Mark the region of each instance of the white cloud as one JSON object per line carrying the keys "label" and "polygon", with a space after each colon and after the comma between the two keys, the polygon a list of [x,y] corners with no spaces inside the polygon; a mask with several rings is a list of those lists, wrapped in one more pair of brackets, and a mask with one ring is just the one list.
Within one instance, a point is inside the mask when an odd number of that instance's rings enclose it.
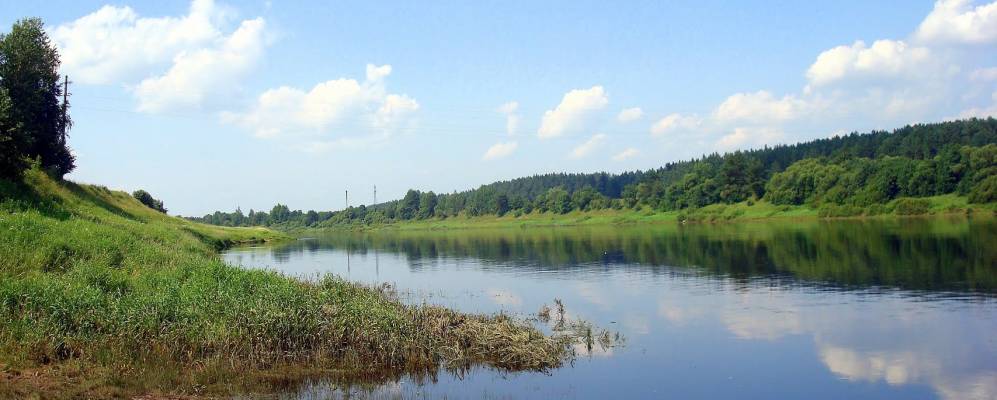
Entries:
{"label": "white cloud", "polygon": [[564,95],[561,102],[555,109],[546,111],[543,117],[538,133],[540,138],[551,138],[560,136],[568,132],[579,129],[585,123],[592,112],[600,110],[608,104],[608,97],[602,86],[594,86],[589,89],[574,89]]}
{"label": "white cloud", "polygon": [[623,123],[627,123],[639,120],[643,115],[642,109],[638,107],[622,109],[617,116],[617,120]]}
{"label": "white cloud", "polygon": [[514,113],[518,110],[519,104],[515,101],[512,101],[505,103],[498,108],[498,112],[504,114],[509,114]]}
{"label": "white cloud", "polygon": [[916,39],[928,42],[968,43],[975,44],[989,43],[997,41],[997,2],[979,5],[974,7],[969,0],[941,0],[936,2],[932,12],[922,21],[915,34]]}
{"label": "white cloud", "polygon": [[660,136],[672,131],[693,129],[699,126],[703,122],[701,118],[694,116],[684,116],[680,114],[674,113],[659,120],[652,125],[650,130],[653,136]]}
{"label": "white cloud", "polygon": [[507,157],[513,153],[518,147],[518,143],[515,141],[511,141],[507,142],[503,142],[497,143],[487,149],[482,158],[484,160],[494,160]]}
{"label": "white cloud", "polygon": [[497,111],[506,116],[506,133],[510,136],[515,136],[518,131],[518,129],[520,118],[516,113],[518,109],[519,105],[517,101],[510,101],[500,106]]}
{"label": "white cloud", "polygon": [[807,71],[806,75],[811,87],[822,86],[848,78],[862,77],[870,78],[920,77],[926,74],[938,72],[938,66],[931,51],[926,47],[912,46],[903,41],[889,40],[877,40],[869,47],[862,41],[856,41],[850,46],[838,46],[821,53]]}
{"label": "white cloud", "polygon": [[178,108],[203,106],[207,96],[224,93],[229,95],[262,56],[264,45],[263,33],[265,24],[261,18],[242,22],[241,26],[219,46],[215,48],[206,48],[191,52],[185,52],[176,56],[173,66],[163,75],[142,80],[133,91],[139,102],[138,111],[155,112]]}
{"label": "white cloud", "polygon": [[738,93],[730,96],[715,109],[713,117],[722,122],[737,122],[741,121],[754,122],[775,122],[789,120],[799,115],[806,107],[806,103],[794,96],[788,95],[781,98],[776,98],[770,93],[766,91],[759,91],[752,93]]}
{"label": "white cloud", "polygon": [[782,133],[776,130],[769,128],[752,128],[738,127],[731,133],[720,138],[716,144],[721,150],[731,150],[740,149],[767,144],[773,144],[773,142],[782,138]]}
{"label": "white cloud", "polygon": [[372,64],[367,64],[366,69],[366,78],[368,82],[377,83],[382,82],[386,77],[390,75],[392,71],[392,67],[388,65],[377,66]]}
{"label": "white cloud", "polygon": [[607,136],[601,133],[593,135],[590,139],[578,146],[574,148],[570,156],[572,158],[577,159],[582,158],[588,155],[594,151],[606,140]]}
{"label": "white cloud", "polygon": [[997,90],[991,94],[991,104],[988,106],[975,107],[962,111],[957,118],[970,118],[974,117],[978,118],[997,117]]}
{"label": "white cloud", "polygon": [[193,0],[186,16],[141,17],[130,7],[105,6],[90,14],[53,28],[50,34],[61,55],[62,71],[81,84],[117,84],[130,88],[137,99],[139,111],[155,112],[177,107],[198,107],[210,102],[232,97],[240,82],[262,57],[266,41],[264,37],[265,21],[261,18],[243,20],[232,33],[225,33],[233,13],[211,0]]}
{"label": "white cloud", "polygon": [[631,158],[641,153],[636,148],[630,147],[615,155],[611,158],[615,161],[623,161]]}
{"label": "white cloud", "polygon": [[360,135],[354,139],[375,135],[387,135],[396,130],[405,127],[419,107],[417,101],[405,95],[386,93],[384,80],[391,71],[390,66],[367,65],[367,81],[359,82],[353,79],[342,78],[319,83],[308,91],[285,86],[268,90],[259,95],[254,106],[245,113],[225,113],[222,120],[239,125],[253,132],[257,137],[270,138],[282,136],[341,136],[346,132]]}
{"label": "white cloud", "polygon": [[997,67],[990,67],[988,68],[980,68],[973,71],[969,76],[971,81],[980,81],[982,82],[997,81]]}
{"label": "white cloud", "polygon": [[97,11],[70,22],[58,26],[51,30],[50,34],[60,53],[63,72],[72,76],[76,82],[83,84],[104,84],[137,78],[153,67],[164,65],[183,52],[199,49],[223,40],[220,25],[227,14],[210,0],[196,0],[191,3],[188,14],[182,17],[142,18],[131,7],[104,6]]}

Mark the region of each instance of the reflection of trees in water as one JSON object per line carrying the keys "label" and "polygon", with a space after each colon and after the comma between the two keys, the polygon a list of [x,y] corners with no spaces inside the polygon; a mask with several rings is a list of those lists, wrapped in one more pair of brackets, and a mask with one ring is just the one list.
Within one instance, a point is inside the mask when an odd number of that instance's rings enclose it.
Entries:
{"label": "reflection of trees in water", "polygon": [[[713,225],[617,227],[358,233],[345,233],[292,243],[273,250],[278,261],[287,259],[294,252],[314,252],[326,247],[361,255],[374,251],[403,254],[415,270],[433,265],[440,259],[474,259],[484,270],[527,269],[542,273],[583,273],[603,271],[626,264],[642,264],[641,273],[661,274],[692,273],[725,276],[744,283],[756,279],[799,279],[807,282],[859,287],[882,286],[931,291],[970,291],[990,293],[997,291],[997,230],[995,221],[913,219],[909,220],[833,221],[788,221]],[[698,267],[693,270],[681,270],[673,267]]]}

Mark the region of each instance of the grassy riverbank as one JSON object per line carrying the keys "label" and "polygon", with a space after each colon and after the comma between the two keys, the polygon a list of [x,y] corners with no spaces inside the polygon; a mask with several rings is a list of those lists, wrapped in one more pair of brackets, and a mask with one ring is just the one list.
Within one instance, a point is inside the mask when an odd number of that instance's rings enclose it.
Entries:
{"label": "grassy riverbank", "polygon": [[504,316],[467,315],[436,307],[403,305],[388,288],[369,288],[331,277],[305,282],[268,271],[238,269],[221,262],[216,250],[228,244],[287,239],[284,234],[261,228],[224,228],[193,223],[148,209],[125,193],[96,186],[57,182],[36,170],[26,172],[25,184],[0,183],[0,397],[126,397],[147,393],[173,394],[226,393],[256,389],[252,370],[286,384],[295,374],[272,373],[288,366],[297,371],[326,371],[367,376],[483,365],[512,370],[541,370],[558,366],[569,352],[563,339],[547,337],[534,328]]}
{"label": "grassy riverbank", "polygon": [[997,204],[969,204],[965,196],[944,195],[916,199],[900,198],[885,204],[865,207],[829,206],[819,207],[775,205],[765,201],[749,201],[732,204],[717,204],[695,209],[661,212],[646,208],[640,209],[608,209],[593,211],[574,211],[562,214],[533,212],[529,214],[508,214],[501,216],[489,215],[469,217],[435,218],[403,221],[371,225],[356,224],[348,225],[326,225],[323,229],[380,230],[419,230],[534,227],[626,225],[640,224],[693,223],[706,223],[776,219],[863,218],[896,218],[916,216],[934,216],[967,214],[992,215],[997,211]]}

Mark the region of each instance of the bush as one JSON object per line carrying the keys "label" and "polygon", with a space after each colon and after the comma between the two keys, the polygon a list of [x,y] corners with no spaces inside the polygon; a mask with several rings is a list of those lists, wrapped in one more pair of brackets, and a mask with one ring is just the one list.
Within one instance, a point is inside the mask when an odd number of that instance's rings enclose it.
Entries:
{"label": "bush", "polygon": [[885,205],[876,203],[878,204],[871,204],[865,208],[865,215],[869,216],[880,215],[889,213],[889,211]]}
{"label": "bush", "polygon": [[997,201],[997,175],[993,175],[984,179],[973,187],[969,194],[968,199],[969,202],[978,204],[983,203],[988,203]]}
{"label": "bush", "polygon": [[919,198],[901,198],[896,201],[894,208],[894,213],[898,215],[920,215],[927,214],[930,207],[930,203],[928,200]]}
{"label": "bush", "polygon": [[167,209],[164,206],[163,201],[155,199],[152,195],[145,191],[140,189],[133,192],[133,197],[137,199],[140,202],[148,207],[163,213],[167,213]]}

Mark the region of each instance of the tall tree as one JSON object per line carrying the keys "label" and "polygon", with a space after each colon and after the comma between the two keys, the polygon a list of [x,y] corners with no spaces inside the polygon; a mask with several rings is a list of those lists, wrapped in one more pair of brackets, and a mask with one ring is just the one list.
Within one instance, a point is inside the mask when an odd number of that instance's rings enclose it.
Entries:
{"label": "tall tree", "polygon": [[24,138],[28,138],[26,156],[39,158],[42,166],[60,178],[74,169],[74,158],[66,145],[65,134],[72,123],[64,107],[68,108],[68,104],[59,103],[64,91],[58,70],[60,63],[56,48],[51,43],[39,18],[17,20],[9,33],[0,35],[0,85],[7,93],[11,102],[7,116],[19,126]]}
{"label": "tall tree", "polygon": [[28,141],[20,127],[13,119],[10,114],[12,104],[6,90],[0,86],[0,178],[16,178],[26,166],[25,156],[28,145]]}
{"label": "tall tree", "polygon": [[420,193],[417,191],[409,189],[404,198],[399,202],[397,210],[397,217],[406,220],[414,218],[419,208],[420,197]]}
{"label": "tall tree", "polygon": [[417,216],[421,219],[425,219],[430,218],[434,216],[434,212],[437,205],[437,197],[435,193],[431,191],[420,194],[419,206]]}

